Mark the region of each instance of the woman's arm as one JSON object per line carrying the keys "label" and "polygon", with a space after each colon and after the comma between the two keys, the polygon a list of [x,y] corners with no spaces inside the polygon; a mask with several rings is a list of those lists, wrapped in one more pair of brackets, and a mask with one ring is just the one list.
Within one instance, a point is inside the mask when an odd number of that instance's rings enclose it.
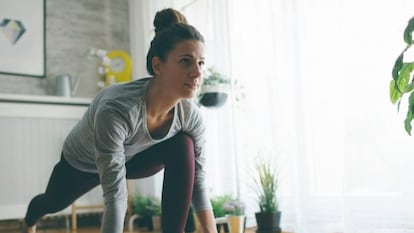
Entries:
{"label": "woman's arm", "polygon": [[202,228],[203,233],[217,233],[217,231],[215,219],[213,213],[211,209],[207,209],[209,210],[201,210],[196,212],[198,219]]}
{"label": "woman's arm", "polygon": [[96,163],[102,187],[105,206],[102,222],[101,233],[123,233],[124,220],[127,207],[127,201],[128,193],[126,185],[126,174],[124,148],[123,143],[128,133],[128,121],[126,121],[122,111],[119,107],[112,103],[107,102],[98,106],[94,120],[94,130],[95,149]]}

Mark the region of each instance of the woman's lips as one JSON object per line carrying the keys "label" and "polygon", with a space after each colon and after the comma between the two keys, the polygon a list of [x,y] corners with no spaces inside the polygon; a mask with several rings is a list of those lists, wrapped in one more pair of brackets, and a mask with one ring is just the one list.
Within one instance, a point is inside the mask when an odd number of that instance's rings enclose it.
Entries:
{"label": "woman's lips", "polygon": [[194,83],[185,83],[185,85],[190,87],[194,89],[196,89],[199,85],[200,84]]}

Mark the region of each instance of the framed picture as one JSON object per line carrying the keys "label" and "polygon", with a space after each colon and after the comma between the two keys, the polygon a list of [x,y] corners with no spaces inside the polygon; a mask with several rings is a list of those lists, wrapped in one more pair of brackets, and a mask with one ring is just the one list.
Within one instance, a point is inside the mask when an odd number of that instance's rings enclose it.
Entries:
{"label": "framed picture", "polygon": [[45,0],[0,0],[0,73],[37,77],[44,77],[46,68],[45,47]]}

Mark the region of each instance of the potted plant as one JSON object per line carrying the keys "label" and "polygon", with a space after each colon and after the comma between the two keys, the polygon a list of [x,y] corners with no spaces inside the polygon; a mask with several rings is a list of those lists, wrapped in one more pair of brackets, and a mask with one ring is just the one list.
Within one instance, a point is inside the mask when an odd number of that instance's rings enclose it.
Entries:
{"label": "potted plant", "polygon": [[230,196],[228,196],[228,197],[224,202],[222,206],[223,211],[225,215],[230,216],[228,215],[235,216],[243,216],[244,214],[245,206],[243,202],[236,198],[234,198]]}
{"label": "potted plant", "polygon": [[223,228],[225,232],[228,232],[228,227],[226,221],[226,213],[223,207],[224,207],[224,203],[225,203],[232,198],[231,197],[230,195],[217,195],[219,196],[212,197],[210,200],[212,207],[213,213],[216,219],[217,231],[218,232],[220,232],[220,229]]}
{"label": "potted plant", "polygon": [[132,207],[133,213],[139,216],[140,222],[139,220],[140,226],[145,227],[152,231],[152,230],[159,231],[161,227],[161,223],[160,219],[161,213],[161,203],[160,199],[154,196],[148,196],[138,195],[133,197],[131,201],[132,203]]}
{"label": "potted plant", "polygon": [[245,206],[243,202],[238,199],[234,198],[230,198],[230,199],[226,201],[223,205],[223,209],[227,217],[227,223],[228,229],[230,233],[243,233],[245,229],[245,227],[246,219],[244,214]]}
{"label": "potted plant", "polygon": [[256,167],[257,177],[255,181],[259,188],[258,195],[258,200],[259,212],[256,212],[255,215],[257,226],[257,233],[281,233],[280,223],[281,213],[279,210],[278,202],[276,193],[278,186],[278,176],[274,168],[271,163],[266,161],[262,159],[258,159],[256,163]]}
{"label": "potted plant", "polygon": [[217,72],[214,67],[209,67],[206,71],[203,76],[204,76],[202,84],[199,91],[198,97],[198,101],[202,106],[209,107],[219,107],[223,105],[227,100],[230,89],[230,84],[231,84],[230,80],[221,73]]}
{"label": "potted plant", "polygon": [[231,195],[226,194],[224,195],[219,195],[214,197],[210,199],[212,206],[213,212],[216,219],[217,227],[217,231],[220,233],[222,228],[224,232],[233,232],[231,233],[240,232],[244,232],[245,226],[245,218],[244,214],[245,206],[243,202],[238,199],[231,196]]}
{"label": "potted plant", "polygon": [[[399,109],[402,98],[404,94],[409,94],[408,101],[408,106],[407,115],[405,121],[405,129],[410,136],[412,127],[411,123],[414,118],[414,78],[412,74],[414,70],[414,62],[412,47],[413,43],[413,39],[412,34],[414,30],[414,16],[409,21],[404,31],[403,36],[406,46],[396,60],[392,70],[392,79],[390,85],[390,97],[392,104],[397,104],[398,108]],[[411,52],[411,57],[408,57],[409,52]]]}

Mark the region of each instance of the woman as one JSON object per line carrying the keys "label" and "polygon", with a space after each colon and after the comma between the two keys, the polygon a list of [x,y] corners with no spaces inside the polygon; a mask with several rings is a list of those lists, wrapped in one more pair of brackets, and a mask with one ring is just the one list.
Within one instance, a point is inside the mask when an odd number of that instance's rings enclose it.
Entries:
{"label": "woman", "polygon": [[204,64],[204,39],[196,29],[188,24],[176,23],[169,24],[164,22],[177,22],[176,11],[170,9],[157,13],[154,22],[156,33],[147,55],[147,70],[153,77],[133,81],[128,83],[112,85],[99,92],[82,119],[72,130],[66,139],[63,147],[61,159],[55,167],[49,181],[46,192],[33,198],[29,205],[25,220],[27,233],[36,232],[36,221],[46,214],[56,212],[65,208],[78,198],[98,185],[102,184],[105,206],[101,232],[106,233],[122,233],[127,206],[127,198],[126,179],[133,179],[151,176],[165,168],[162,196],[162,232],[180,233],[184,232],[184,227],[191,201],[205,233],[217,232],[211,207],[204,182],[205,174],[203,169],[204,159],[203,149],[204,143],[204,127],[200,113],[194,103],[190,100],[195,94],[202,80],[202,68]]}

